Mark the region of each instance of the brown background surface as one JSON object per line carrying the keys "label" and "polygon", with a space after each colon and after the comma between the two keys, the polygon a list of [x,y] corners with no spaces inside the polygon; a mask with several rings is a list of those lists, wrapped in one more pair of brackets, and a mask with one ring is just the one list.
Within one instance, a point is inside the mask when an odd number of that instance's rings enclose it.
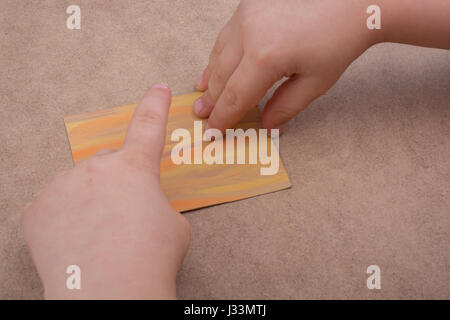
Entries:
{"label": "brown background surface", "polygon": [[[193,227],[191,248],[179,276],[178,294],[182,298],[450,298],[450,52],[402,45],[384,44],[370,49],[350,67],[333,89],[289,123],[281,140],[281,153],[293,186],[289,190],[196,211],[186,214]],[[0,298],[41,298],[43,292],[19,229],[20,211],[59,170],[73,167],[63,121],[65,115],[137,102],[149,84],[163,80],[171,85],[175,94],[191,92],[196,77],[204,67],[217,34],[236,6],[238,0],[102,1],[33,1],[1,0],[0,8]],[[80,4],[82,12],[82,30],[67,30],[65,9],[72,4]],[[367,290],[365,269],[372,264],[380,265],[382,273],[382,290]]]}

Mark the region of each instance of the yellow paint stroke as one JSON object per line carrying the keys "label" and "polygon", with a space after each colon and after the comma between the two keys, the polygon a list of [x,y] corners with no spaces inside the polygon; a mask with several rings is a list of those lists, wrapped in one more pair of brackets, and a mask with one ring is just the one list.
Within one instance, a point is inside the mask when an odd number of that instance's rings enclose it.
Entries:
{"label": "yellow paint stroke", "polygon": [[[194,120],[199,120],[192,112],[192,104],[203,93],[194,91],[194,93],[173,97],[169,113],[166,142],[161,161],[161,186],[173,208],[178,211],[186,211],[203,207],[238,200],[291,187],[289,179],[280,158],[279,170],[278,174],[265,176],[260,174],[261,164],[241,164],[225,165],[215,164],[211,165],[203,164],[199,165],[189,164],[175,165],[171,160],[171,150],[179,142],[170,142],[170,136],[172,131],[178,128],[184,128],[193,133]],[[137,104],[122,106],[65,117],[65,123],[74,161],[76,163],[88,158],[100,150],[108,148],[116,150],[120,149],[123,143],[129,123]],[[254,107],[236,127],[245,129],[250,128],[260,129],[260,115],[258,110]],[[191,145],[193,155],[195,148],[204,148],[207,144],[206,142],[201,145]],[[270,148],[271,152],[277,152],[274,148]],[[237,153],[237,147],[235,143],[235,156]]]}

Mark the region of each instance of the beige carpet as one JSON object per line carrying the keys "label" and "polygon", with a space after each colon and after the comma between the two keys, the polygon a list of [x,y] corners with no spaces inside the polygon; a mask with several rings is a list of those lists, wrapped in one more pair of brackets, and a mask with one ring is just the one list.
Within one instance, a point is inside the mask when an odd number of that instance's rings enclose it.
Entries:
{"label": "beige carpet", "polygon": [[[179,276],[178,291],[181,298],[450,298],[450,51],[445,51],[390,44],[383,44],[371,49],[352,65],[333,89],[289,123],[281,140],[281,153],[293,187],[289,190],[188,213],[193,231],[191,248]],[[205,65],[216,35],[236,6],[237,0],[103,1],[98,0],[56,1],[1,0],[0,8],[0,298],[42,299],[42,288],[19,230],[20,211],[59,170],[73,167],[63,121],[65,115],[137,102],[149,84],[163,80],[171,85],[175,94],[191,92],[196,77]],[[80,4],[82,12],[81,30],[67,30],[65,9],[72,4]],[[373,264],[381,266],[382,290],[368,290],[366,286],[366,267]]]}

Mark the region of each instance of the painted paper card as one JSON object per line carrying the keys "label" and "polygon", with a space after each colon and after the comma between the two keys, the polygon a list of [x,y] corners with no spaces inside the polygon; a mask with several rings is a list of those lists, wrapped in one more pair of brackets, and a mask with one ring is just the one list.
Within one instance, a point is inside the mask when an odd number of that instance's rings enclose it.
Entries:
{"label": "painted paper card", "polygon": [[[250,139],[246,139],[244,144],[233,143],[234,158],[241,152],[245,152],[246,156],[244,164],[212,164],[206,164],[203,160],[202,164],[175,164],[171,157],[173,148],[180,145],[180,141],[172,141],[171,136],[175,129],[186,129],[194,137],[194,121],[201,121],[192,112],[193,102],[201,95],[200,91],[190,94],[173,97],[169,113],[166,140],[161,162],[161,187],[173,208],[180,212],[217,204],[238,200],[276,191],[290,187],[289,179],[277,151],[269,136],[267,142],[270,153],[274,152],[279,160],[277,173],[269,175],[261,175],[262,170],[267,167],[267,162],[261,161],[259,157],[254,164],[249,164],[249,150],[255,147],[250,145]],[[126,134],[127,128],[137,104],[133,104],[109,109],[91,112],[65,117],[65,124],[75,164],[91,156],[100,150],[108,148],[117,150],[121,148]],[[260,115],[258,109],[254,107],[236,127],[245,130],[249,128],[260,129]],[[207,146],[214,142],[195,142],[193,138],[185,150],[191,149],[191,156],[204,153]],[[224,163],[226,155],[226,139],[223,139],[224,149]],[[257,129],[258,141],[263,141],[260,134]]]}

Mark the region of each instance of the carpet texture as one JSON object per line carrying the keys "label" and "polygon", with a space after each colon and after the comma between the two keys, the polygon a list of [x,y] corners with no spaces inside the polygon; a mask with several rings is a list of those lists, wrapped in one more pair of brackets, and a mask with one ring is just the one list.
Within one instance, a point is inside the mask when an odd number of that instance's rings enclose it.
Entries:
{"label": "carpet texture", "polygon": [[[288,190],[187,213],[193,231],[191,247],[178,278],[179,298],[357,298],[450,298],[450,51],[383,43],[368,50],[345,73],[334,87],[288,124],[280,141],[280,152],[292,184]],[[57,171],[72,168],[72,161],[63,121],[65,115],[128,104],[139,100],[149,85],[158,82],[168,82],[176,95],[191,92],[196,78],[206,64],[216,36],[237,5],[237,0],[105,1],[83,0],[75,1],[81,8],[81,30],[67,30],[65,9],[74,1],[48,1],[2,0],[0,4],[0,172],[0,299],[42,299],[43,290],[20,232],[20,211],[52,178]],[[381,267],[382,290],[368,290],[366,268],[373,263]]]}

